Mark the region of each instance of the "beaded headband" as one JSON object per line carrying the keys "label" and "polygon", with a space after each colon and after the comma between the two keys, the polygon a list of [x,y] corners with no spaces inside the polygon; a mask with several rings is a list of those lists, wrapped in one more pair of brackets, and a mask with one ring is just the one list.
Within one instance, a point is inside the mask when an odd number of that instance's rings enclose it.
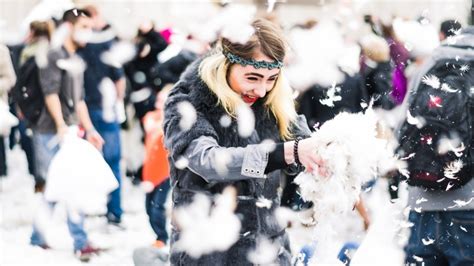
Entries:
{"label": "beaded headband", "polygon": [[262,68],[266,68],[270,70],[276,68],[280,69],[283,65],[284,64],[280,61],[276,60],[273,62],[261,61],[257,61],[254,59],[245,59],[229,52],[224,52],[223,54],[225,55],[228,60],[232,63],[236,63],[241,65],[244,66],[250,65],[257,69]]}

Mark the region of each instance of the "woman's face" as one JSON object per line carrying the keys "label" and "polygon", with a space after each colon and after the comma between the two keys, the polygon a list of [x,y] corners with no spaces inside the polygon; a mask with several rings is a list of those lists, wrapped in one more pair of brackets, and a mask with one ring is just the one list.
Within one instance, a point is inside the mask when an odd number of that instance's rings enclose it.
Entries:
{"label": "woman's face", "polygon": [[[280,69],[273,69],[261,68],[257,69],[250,65],[244,66],[237,64],[232,64],[230,68],[227,80],[230,86],[236,93],[240,94],[244,102],[250,105],[254,104],[259,98],[263,98],[273,88],[280,73]],[[259,52],[252,58],[258,61],[263,61],[272,62],[275,61]]]}

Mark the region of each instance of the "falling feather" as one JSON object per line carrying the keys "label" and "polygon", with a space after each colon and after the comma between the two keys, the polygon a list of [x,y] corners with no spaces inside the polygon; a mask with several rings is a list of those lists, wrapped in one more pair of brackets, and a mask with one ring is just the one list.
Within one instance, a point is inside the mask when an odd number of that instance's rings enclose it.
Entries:
{"label": "falling feather", "polygon": [[422,78],[422,82],[427,85],[432,87],[433,88],[437,89],[440,88],[441,84],[439,78],[433,75],[426,75]]}
{"label": "falling feather", "polygon": [[444,176],[450,179],[457,179],[457,177],[455,175],[461,170],[463,166],[463,162],[460,160],[456,160],[447,164],[445,168],[444,166]]}

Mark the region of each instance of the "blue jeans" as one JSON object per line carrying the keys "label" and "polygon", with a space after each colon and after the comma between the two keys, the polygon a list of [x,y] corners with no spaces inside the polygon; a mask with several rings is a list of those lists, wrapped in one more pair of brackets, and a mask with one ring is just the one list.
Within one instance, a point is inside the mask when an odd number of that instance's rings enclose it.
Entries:
{"label": "blue jeans", "polygon": [[[59,149],[58,145],[50,147],[51,140],[55,137],[55,134],[46,134],[34,132],[33,139],[36,162],[36,172],[46,179],[47,177],[47,172],[52,159]],[[74,250],[80,250],[86,246],[88,241],[87,239],[87,235],[84,230],[84,214],[79,214],[79,221],[72,220],[68,212],[67,219],[67,223],[69,231],[74,241]],[[33,224],[33,229],[30,241],[31,245],[46,245],[44,237],[40,232],[35,224]],[[51,210],[54,208],[55,203],[51,202],[47,202],[47,203]]]}
{"label": "blue jeans", "polygon": [[[18,131],[20,139],[20,144],[26,155],[28,166],[29,173],[35,178],[35,181],[41,180],[41,178],[38,178],[35,172],[35,163],[33,147],[33,141],[32,137],[28,133],[28,129],[25,120],[20,119],[19,124],[11,129],[11,132],[9,136],[9,143],[10,149],[13,149],[15,144],[17,143],[16,131]],[[10,112],[16,116],[17,116],[16,109],[14,104],[10,104]]]}
{"label": "blue jeans", "polygon": [[[79,219],[72,220],[69,211],[67,217],[67,224],[69,232],[73,239],[73,243],[74,251],[80,250],[86,247],[88,243],[87,235],[84,230],[84,215],[79,213]],[[30,240],[31,245],[43,246],[47,244],[43,236],[40,232],[35,224],[33,224],[33,229],[32,234]],[[56,204],[52,202],[47,202],[50,208],[51,212]]]}
{"label": "blue jeans", "polygon": [[409,217],[409,221],[415,225],[411,229],[411,233],[408,244],[405,248],[407,265],[442,266],[444,265],[449,266],[470,266],[474,265],[474,210],[463,210],[459,211],[430,211],[419,213],[411,211]]}
{"label": "blue jeans", "polygon": [[153,230],[157,236],[157,240],[160,240],[166,243],[168,239],[168,234],[166,230],[166,214],[164,205],[166,201],[168,193],[170,189],[170,181],[168,178],[151,192],[146,194],[145,203],[146,211],[149,217],[149,221],[151,226]]}
{"label": "blue jeans", "polygon": [[120,125],[116,122],[107,122],[103,120],[102,110],[92,109],[89,112],[93,125],[105,141],[103,148],[103,155],[105,160],[112,170],[119,184],[118,188],[111,192],[107,206],[107,219],[111,222],[120,222],[123,211],[121,207],[121,180],[120,167],[121,153],[120,130]]}

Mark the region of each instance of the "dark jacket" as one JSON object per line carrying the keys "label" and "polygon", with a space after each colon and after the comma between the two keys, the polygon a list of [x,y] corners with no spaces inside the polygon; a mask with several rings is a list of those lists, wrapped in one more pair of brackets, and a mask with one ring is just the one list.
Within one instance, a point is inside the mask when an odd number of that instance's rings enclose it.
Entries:
{"label": "dark jacket", "polygon": [[380,62],[373,66],[367,65],[363,72],[364,83],[368,92],[368,96],[374,99],[374,107],[379,107],[388,110],[394,108],[396,104],[394,99],[391,94],[392,90],[392,67],[389,62]]}
{"label": "dark jacket", "polygon": [[160,79],[159,85],[157,85],[160,89],[167,84],[175,84],[179,79],[181,74],[184,72],[188,65],[198,58],[197,54],[194,53],[188,50],[181,50],[180,53],[159,65],[157,70],[158,76]]}
{"label": "dark jacket", "polygon": [[335,85],[341,89],[335,94],[341,96],[341,100],[333,102],[334,106],[328,106],[321,103],[320,101],[327,98],[327,92],[329,88],[318,85],[314,85],[301,95],[298,100],[299,106],[298,112],[306,116],[309,126],[312,127],[317,124],[321,125],[325,122],[333,118],[341,112],[349,112],[354,113],[362,111],[361,102],[365,102],[368,103],[367,93],[362,82],[362,79],[360,75],[350,76],[346,74],[344,80],[341,84]]}
{"label": "dark jacket", "polygon": [[[203,256],[196,260],[184,253],[173,252],[173,243],[179,239],[179,232],[174,228],[172,232],[171,243],[171,264],[179,265],[248,265],[247,253],[255,247],[257,236],[262,235],[273,240],[283,248],[279,258],[278,264],[289,265],[291,257],[286,233],[278,224],[273,214],[279,203],[277,189],[279,188],[281,171],[277,169],[265,175],[258,168],[259,163],[264,169],[268,159],[268,153],[261,152],[259,143],[266,139],[270,139],[276,142],[281,142],[275,117],[268,112],[264,107],[261,100],[256,102],[252,107],[256,119],[254,132],[247,138],[240,137],[237,131],[237,122],[233,119],[231,125],[225,128],[221,126],[219,122],[221,117],[226,114],[223,108],[217,104],[217,98],[200,78],[198,74],[198,68],[200,61],[198,60],[191,65],[183,75],[170,94],[165,107],[165,119],[164,123],[165,143],[170,155],[170,173],[173,190],[172,197],[174,208],[191,203],[196,193],[202,193],[212,198],[227,186],[233,186],[237,189],[238,201],[236,212],[242,220],[241,238],[228,250],[224,252],[216,252]],[[190,161],[188,168],[181,170],[175,167],[174,162],[185,153],[187,148],[194,140],[204,136],[215,142],[215,147],[242,147],[232,149],[232,160],[228,175],[222,176],[216,174],[212,164]],[[189,101],[197,111],[197,119],[191,130],[183,131],[179,128],[180,117],[177,106],[181,101]],[[294,136],[309,136],[310,132],[306,125],[306,121],[303,117],[294,127]],[[273,202],[271,209],[257,207],[256,202],[261,196]],[[247,173],[250,168],[253,174]],[[252,167],[258,169],[254,171]]]}
{"label": "dark jacket", "polygon": [[[167,43],[160,33],[153,30],[147,33],[139,33],[139,41],[137,45],[137,54],[135,58],[124,66],[126,74],[130,82],[132,91],[136,91],[146,87],[148,87],[156,90],[156,86],[160,85],[159,80],[157,80],[157,69],[159,65],[158,54],[167,48]],[[140,55],[145,46],[149,46],[149,51],[147,55],[141,58]],[[138,77],[138,75],[144,75],[144,79]]]}

